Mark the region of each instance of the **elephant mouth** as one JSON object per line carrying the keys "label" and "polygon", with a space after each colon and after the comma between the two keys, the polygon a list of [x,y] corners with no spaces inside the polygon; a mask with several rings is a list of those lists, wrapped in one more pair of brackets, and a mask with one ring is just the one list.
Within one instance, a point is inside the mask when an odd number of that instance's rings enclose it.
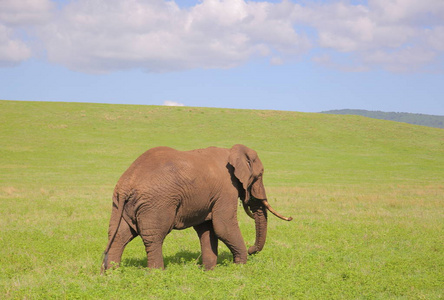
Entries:
{"label": "elephant mouth", "polygon": [[[277,217],[281,219],[286,221],[290,221],[294,219],[291,217],[286,217],[282,215],[273,209],[266,199],[261,199],[263,200],[258,199],[254,199],[257,201],[261,201],[262,203],[266,208],[269,211]],[[243,207],[248,216],[250,216],[253,220],[254,218],[254,216],[247,204],[243,201],[242,200]]]}

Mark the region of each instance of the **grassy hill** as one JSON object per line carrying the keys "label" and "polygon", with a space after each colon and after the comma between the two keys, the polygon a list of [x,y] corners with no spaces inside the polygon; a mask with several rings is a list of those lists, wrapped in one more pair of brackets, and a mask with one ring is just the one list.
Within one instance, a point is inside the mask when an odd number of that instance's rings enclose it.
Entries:
{"label": "grassy hill", "polygon": [[440,128],[444,128],[444,116],[433,115],[419,114],[410,113],[388,112],[376,111],[360,110],[345,109],[341,110],[335,110],[325,111],[321,113],[332,114],[356,115],[368,117],[378,119],[387,120],[425,126]]}
{"label": "grassy hill", "polygon": [[[310,299],[361,298],[420,298],[435,299],[443,297],[444,275],[443,247],[444,224],[444,130],[354,116],[254,110],[95,104],[0,101],[0,293],[8,298],[100,298],[211,299],[306,298]],[[258,151],[265,168],[264,180],[271,203],[277,210],[295,219],[289,223],[270,217],[268,237],[264,250],[242,266],[233,265],[227,247],[220,245],[219,266],[213,272],[203,272],[199,266],[199,242],[193,230],[175,231],[168,236],[164,244],[165,271],[147,270],[143,244],[140,239],[131,242],[123,255],[123,267],[103,277],[99,273],[102,253],[106,245],[112,191],[119,177],[140,154],[149,148],[162,145],[184,150],[213,146],[229,147],[240,142]],[[254,243],[254,224],[240,208],[237,216],[247,245]]]}

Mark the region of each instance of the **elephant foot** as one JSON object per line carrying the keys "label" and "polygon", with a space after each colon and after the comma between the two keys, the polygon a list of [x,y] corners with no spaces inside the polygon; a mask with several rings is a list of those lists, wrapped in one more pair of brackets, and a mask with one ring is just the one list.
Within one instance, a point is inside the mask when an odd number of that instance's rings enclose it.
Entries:
{"label": "elephant foot", "polygon": [[235,256],[233,259],[234,263],[237,264],[246,264],[247,260],[246,254],[245,256]]}

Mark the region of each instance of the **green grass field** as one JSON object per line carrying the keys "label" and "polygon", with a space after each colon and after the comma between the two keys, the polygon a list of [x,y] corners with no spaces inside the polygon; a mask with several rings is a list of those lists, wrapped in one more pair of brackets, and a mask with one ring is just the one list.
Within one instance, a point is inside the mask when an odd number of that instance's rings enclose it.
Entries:
{"label": "green grass field", "polygon": [[[0,101],[0,294],[7,299],[89,298],[118,299],[444,299],[444,130],[353,116],[273,111],[65,103]],[[173,231],[164,243],[165,271],[147,270],[143,244],[139,238],[130,243],[124,253],[122,267],[104,276],[100,275],[101,256],[107,242],[107,231],[113,188],[119,177],[140,154],[152,147],[163,145],[185,150],[210,146],[229,147],[239,142],[257,150],[265,167],[265,183],[270,204],[281,213],[295,218],[292,222],[284,222],[270,215],[268,238],[264,250],[249,259],[246,265],[233,265],[227,248],[220,243],[218,266],[214,271],[204,273],[199,264],[200,246],[194,230]],[[247,244],[254,244],[254,222],[239,208],[240,226]]]}

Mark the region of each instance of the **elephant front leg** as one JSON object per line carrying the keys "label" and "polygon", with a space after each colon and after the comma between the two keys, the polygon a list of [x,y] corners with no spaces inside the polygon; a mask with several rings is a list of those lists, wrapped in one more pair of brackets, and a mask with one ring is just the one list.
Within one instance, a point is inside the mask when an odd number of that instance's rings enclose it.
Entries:
{"label": "elephant front leg", "polygon": [[213,270],[217,263],[218,249],[218,240],[213,228],[213,224],[212,221],[208,221],[201,224],[194,226],[195,231],[196,231],[199,237],[200,241],[202,256],[202,263],[206,271],[207,270]]}
{"label": "elephant front leg", "polygon": [[230,215],[226,214],[220,214],[213,213],[213,226],[215,233],[220,240],[229,248],[233,255],[233,259],[234,263],[245,264],[247,260],[247,250],[238,224],[236,215],[235,213]]}

